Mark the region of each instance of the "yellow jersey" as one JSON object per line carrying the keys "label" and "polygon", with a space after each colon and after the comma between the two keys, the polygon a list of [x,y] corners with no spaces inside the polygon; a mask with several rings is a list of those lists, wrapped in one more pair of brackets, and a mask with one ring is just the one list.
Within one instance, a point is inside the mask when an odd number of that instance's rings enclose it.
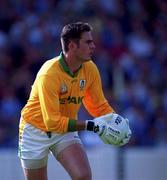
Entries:
{"label": "yellow jersey", "polygon": [[103,94],[100,75],[98,70],[95,64],[91,60],[82,64],[77,73],[73,74],[70,71],[65,61],[62,52],[60,55],[52,59],[45,62],[39,71],[33,84],[29,98],[26,105],[24,107],[21,112],[22,119],[23,119],[20,125],[27,122],[40,129],[44,131],[49,131],[57,133],[64,133],[68,131],[68,124],[70,120],[77,120],[77,115],[80,107],[82,103],[88,111],[93,117],[99,116],[113,112],[112,107],[108,103]]}

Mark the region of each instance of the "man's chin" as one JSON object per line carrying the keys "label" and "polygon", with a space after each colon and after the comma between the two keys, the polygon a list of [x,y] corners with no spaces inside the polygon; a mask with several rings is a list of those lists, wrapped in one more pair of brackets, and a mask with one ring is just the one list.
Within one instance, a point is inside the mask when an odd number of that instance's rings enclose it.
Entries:
{"label": "man's chin", "polygon": [[91,58],[88,58],[83,61],[86,62],[87,62],[91,60]]}
{"label": "man's chin", "polygon": [[93,59],[91,58],[94,56],[88,56],[84,58],[84,62],[87,62]]}
{"label": "man's chin", "polygon": [[93,59],[93,54],[89,56],[86,58],[86,61],[89,61]]}

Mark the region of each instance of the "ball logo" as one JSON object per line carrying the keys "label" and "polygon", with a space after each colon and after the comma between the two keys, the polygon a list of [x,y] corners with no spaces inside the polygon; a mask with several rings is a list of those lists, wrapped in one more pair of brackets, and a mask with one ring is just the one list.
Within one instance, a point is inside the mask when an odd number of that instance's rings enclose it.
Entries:
{"label": "ball logo", "polygon": [[117,125],[121,123],[122,122],[122,118],[120,116],[117,116],[116,120],[115,118],[115,122]]}
{"label": "ball logo", "polygon": [[117,130],[112,128],[112,127],[109,126],[108,128],[108,132],[116,134],[120,134],[120,131]]}

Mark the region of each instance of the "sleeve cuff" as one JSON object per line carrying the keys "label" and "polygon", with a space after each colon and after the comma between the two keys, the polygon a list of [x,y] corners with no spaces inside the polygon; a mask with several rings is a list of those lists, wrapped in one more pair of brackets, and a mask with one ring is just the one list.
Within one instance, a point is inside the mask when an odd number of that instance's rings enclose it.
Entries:
{"label": "sleeve cuff", "polygon": [[69,119],[68,126],[68,132],[72,132],[76,131],[76,125],[77,121],[73,119]]}

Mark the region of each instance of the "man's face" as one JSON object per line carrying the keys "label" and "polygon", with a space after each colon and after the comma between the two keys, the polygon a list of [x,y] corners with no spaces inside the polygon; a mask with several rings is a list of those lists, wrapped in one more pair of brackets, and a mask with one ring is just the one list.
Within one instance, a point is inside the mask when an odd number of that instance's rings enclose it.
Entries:
{"label": "man's face", "polygon": [[76,55],[79,61],[80,60],[82,62],[84,62],[90,60],[91,58],[94,53],[95,47],[95,43],[94,45],[93,39],[91,33],[92,32],[84,32],[81,37],[80,41],[79,42],[79,46],[77,46],[77,48],[75,50]]}

